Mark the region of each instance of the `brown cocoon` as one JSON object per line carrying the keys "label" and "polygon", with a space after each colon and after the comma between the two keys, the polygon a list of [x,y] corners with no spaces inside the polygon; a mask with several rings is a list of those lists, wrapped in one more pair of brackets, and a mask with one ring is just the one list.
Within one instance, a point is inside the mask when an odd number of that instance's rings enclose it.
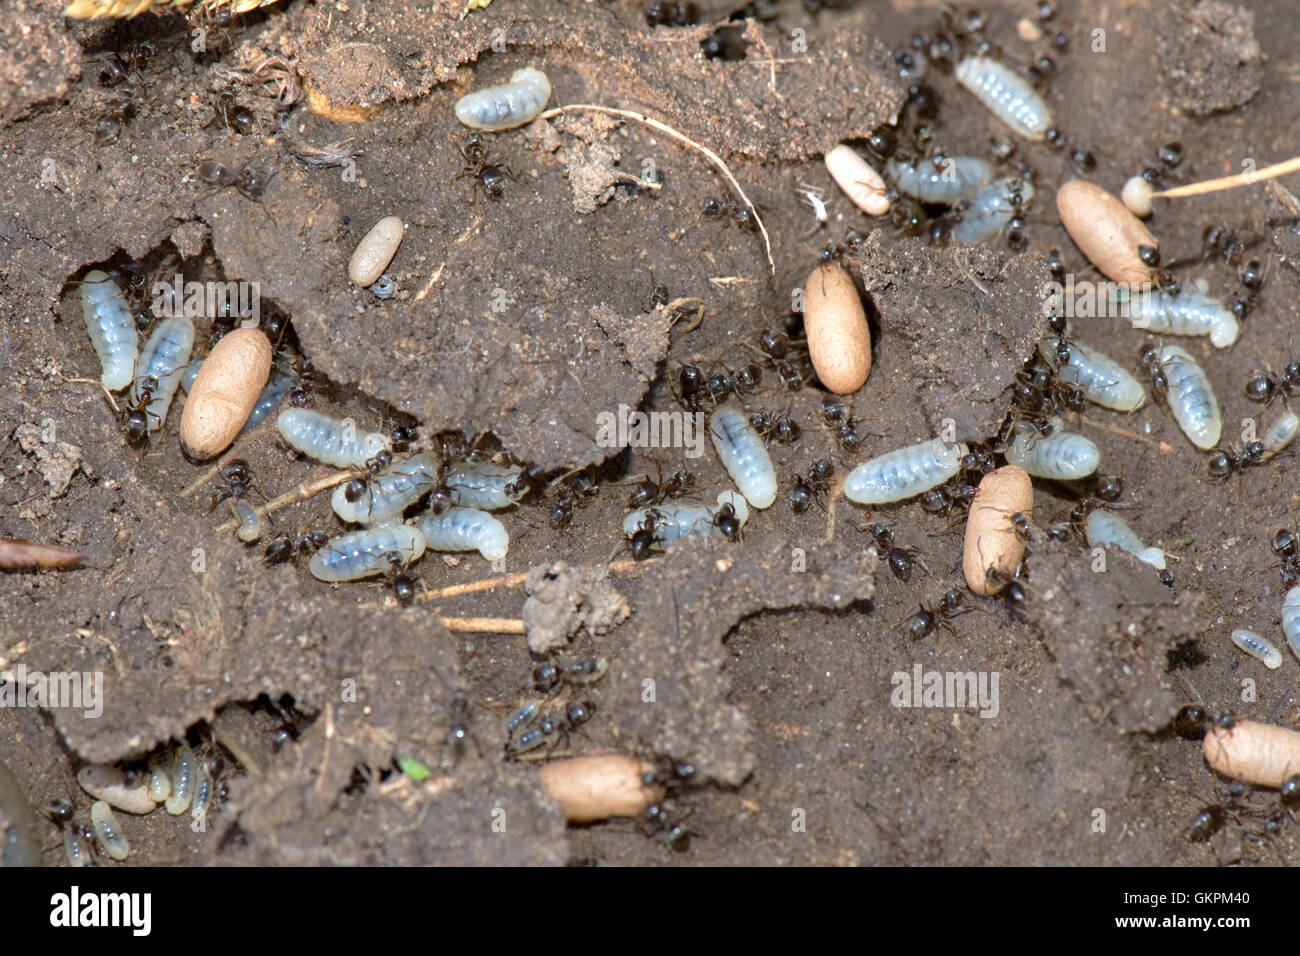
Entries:
{"label": "brown cocoon", "polygon": [[814,269],[805,286],[805,329],[811,361],[819,379],[832,392],[845,396],[857,391],[867,381],[872,365],[870,333],[863,304],[852,278],[836,264],[825,264]]}
{"label": "brown cocoon", "polygon": [[247,420],[269,376],[272,362],[272,346],[265,334],[256,328],[238,328],[228,333],[218,341],[200,367],[183,410],[180,426],[181,447],[185,455],[196,461],[203,461],[216,456],[229,447]]}
{"label": "brown cocoon", "polygon": [[1013,576],[1025,551],[1025,545],[1016,534],[1011,517],[1020,512],[1028,519],[1032,516],[1033,490],[1030,476],[1018,465],[1006,465],[989,473],[981,480],[971,505],[966,526],[963,559],[963,573],[970,590],[982,595],[997,594],[1005,585],[1004,581],[989,581],[989,569],[996,568],[1007,577]]}
{"label": "brown cocoon", "polygon": [[1300,774],[1300,732],[1283,727],[1251,721],[1238,720],[1229,732],[1215,726],[1203,739],[1203,750],[1206,761],[1215,770],[1229,777],[1252,784],[1277,788],[1291,775]]}
{"label": "brown cocoon", "polygon": [[1101,272],[1114,281],[1138,284],[1155,281],[1153,270],[1141,261],[1137,250],[1140,245],[1158,247],[1158,243],[1143,223],[1114,196],[1094,184],[1079,180],[1070,180],[1061,186],[1055,195],[1058,213],[1065,228],[1078,247]]}
{"label": "brown cocoon", "polygon": [[603,754],[554,761],[539,769],[538,777],[549,797],[559,804],[569,822],[588,822],[614,817],[637,817],[665,795],[663,787],[645,787],[642,783],[643,774],[654,771],[653,765],[637,758],[621,754]]}

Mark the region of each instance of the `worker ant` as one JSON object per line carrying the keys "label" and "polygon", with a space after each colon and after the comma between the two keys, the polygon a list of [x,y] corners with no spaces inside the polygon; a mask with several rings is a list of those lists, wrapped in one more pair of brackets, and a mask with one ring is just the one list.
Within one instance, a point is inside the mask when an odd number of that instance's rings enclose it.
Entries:
{"label": "worker ant", "polygon": [[744,231],[757,232],[757,221],[753,212],[747,207],[740,204],[732,196],[728,195],[720,199],[708,199],[701,209],[700,216],[704,218],[722,222],[724,225],[733,222]]}
{"label": "worker ant", "polygon": [[242,499],[247,497],[251,491],[256,490],[254,477],[248,462],[243,459],[234,459],[219,468],[219,476],[227,485],[226,489],[212,495],[208,513],[211,514],[218,504],[228,499]]}
{"label": "worker ant", "polygon": [[1163,404],[1167,402],[1168,384],[1167,376],[1160,364],[1159,349],[1154,343],[1144,346],[1139,355],[1139,362],[1142,368],[1148,373],[1152,390],[1157,400]]}
{"label": "worker ant", "polygon": [[1225,480],[1235,473],[1241,473],[1248,467],[1266,464],[1268,460],[1267,452],[1262,442],[1254,441],[1247,444],[1240,454],[1233,450],[1216,449],[1209,459],[1207,465],[1209,475],[1212,479]]}
{"label": "worker ant", "polygon": [[656,534],[658,527],[666,522],[666,516],[661,512],[655,509],[650,509],[635,527],[629,539],[629,544],[633,559],[637,561],[645,560],[650,557],[655,545],[659,543]]}
{"label": "worker ant", "polygon": [[1293,361],[1286,366],[1280,378],[1275,378],[1266,372],[1256,372],[1245,384],[1245,395],[1249,400],[1267,405],[1280,395],[1288,400],[1300,387],[1300,361]]}
{"label": "worker ant", "polygon": [[599,482],[596,477],[581,472],[564,477],[560,484],[560,493],[557,501],[550,511],[549,520],[551,527],[557,530],[568,524],[576,507],[586,504],[599,493]]}
{"label": "worker ant", "polygon": [[406,572],[407,559],[399,549],[386,552],[382,557],[389,565],[388,571],[390,583],[395,597],[402,606],[410,606],[414,598],[416,589],[416,579]]}
{"label": "worker ant", "polygon": [[127,443],[131,447],[147,446],[151,424],[156,428],[161,426],[159,416],[148,408],[153,399],[153,393],[160,387],[157,376],[147,376],[137,379],[133,390],[122,418],[122,423]]}
{"label": "worker ant", "polygon": [[247,199],[261,204],[264,191],[271,180],[279,171],[268,162],[252,158],[233,172],[223,164],[214,160],[203,160],[197,168],[197,175],[200,180],[218,190],[233,187]]}
{"label": "worker ant", "polygon": [[647,25],[653,27],[662,25],[672,27],[688,26],[697,23],[699,18],[699,10],[696,4],[690,0],[649,0],[643,11]]}
{"label": "worker ant", "polygon": [[530,686],[538,692],[550,694],[563,685],[587,685],[599,681],[608,670],[608,662],[603,658],[569,658],[560,656],[552,660],[543,661],[535,667],[531,676]]}
{"label": "worker ant", "polygon": [[742,524],[731,502],[723,502],[712,515],[711,523],[723,536],[727,540],[733,542],[740,540],[742,532]]}
{"label": "worker ant", "polygon": [[695,486],[695,475],[684,468],[664,479],[660,469],[660,477],[658,481],[646,477],[639,483],[628,500],[628,508],[635,509],[653,506],[668,498],[681,496]]}
{"label": "worker ant", "polygon": [[917,612],[909,618],[905,619],[907,633],[914,640],[922,639],[932,633],[939,625],[957,637],[957,633],[951,624],[952,618],[976,609],[970,606],[963,606],[963,594],[958,588],[950,588],[942,594],[937,602],[929,606],[921,604]]}
{"label": "worker ant", "polygon": [[315,530],[303,534],[293,535],[283,534],[272,540],[264,550],[264,559],[267,564],[281,563],[308,553],[313,553],[326,545],[329,539],[328,533],[322,530]]}
{"label": "worker ant", "polygon": [[769,444],[773,439],[783,443],[792,443],[798,440],[800,433],[799,425],[787,414],[760,410],[749,415],[748,423],[764,441],[765,445]]}
{"label": "worker ant", "polygon": [[700,836],[683,825],[694,809],[688,811],[674,823],[669,822],[668,812],[670,808],[667,804],[654,803],[645,811],[643,822],[647,836],[656,836],[673,852],[684,852],[689,851],[691,836]]}
{"label": "worker ant", "polygon": [[250,110],[237,104],[235,95],[228,91],[222,91],[214,101],[214,119],[208,125],[223,127],[245,136],[257,131],[256,115]]}
{"label": "worker ant", "polygon": [[476,202],[478,187],[482,187],[488,199],[496,201],[504,197],[506,180],[517,181],[517,178],[509,166],[501,162],[498,157],[490,157],[480,133],[472,133],[458,147],[464,162],[461,169],[448,183],[468,176],[473,177],[471,204]]}
{"label": "worker ant", "polygon": [[453,758],[453,767],[463,757],[465,744],[467,740],[473,743],[477,754],[481,759],[482,753],[479,743],[470,726],[470,715],[471,707],[467,695],[458,689],[453,695],[448,707],[449,727],[443,742],[444,753],[450,748]]}
{"label": "worker ant", "polygon": [[[568,746],[569,734],[590,720],[595,710],[595,705],[588,702],[571,702],[557,715],[544,718],[536,727],[531,726],[537,720],[538,708],[528,708],[520,712],[522,718],[513,729],[506,747],[507,755],[526,760],[533,759],[544,759],[556,750]],[[547,749],[539,756],[532,756],[543,745]]]}
{"label": "worker ant", "polygon": [[795,475],[790,495],[792,511],[796,514],[805,513],[816,502],[820,501],[829,490],[834,472],[834,464],[826,459],[820,459],[812,463],[807,477]]}
{"label": "worker ant", "polygon": [[867,529],[859,528],[859,530],[871,535],[878,554],[885,556],[886,563],[895,577],[904,582],[909,581],[914,563],[929,572],[915,550],[896,546],[894,535],[889,527],[878,522]]}

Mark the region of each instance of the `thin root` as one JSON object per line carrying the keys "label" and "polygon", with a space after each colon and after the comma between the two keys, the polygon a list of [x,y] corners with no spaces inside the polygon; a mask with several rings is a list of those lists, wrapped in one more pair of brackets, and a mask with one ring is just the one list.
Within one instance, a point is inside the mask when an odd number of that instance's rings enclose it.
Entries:
{"label": "thin root", "polygon": [[[334,472],[324,477],[303,484],[271,500],[262,506],[255,506],[254,511],[263,517],[295,503],[309,499],[319,493],[337,486],[359,475],[357,471]],[[217,533],[234,531],[239,525],[238,519],[233,519],[216,528]]]}
{"label": "thin root", "polygon": [[1294,172],[1300,171],[1300,156],[1289,160],[1260,169],[1157,192],[1152,196],[1162,198],[1175,198],[1210,193],[1216,191],[1249,185],[1262,180],[1271,179]]}

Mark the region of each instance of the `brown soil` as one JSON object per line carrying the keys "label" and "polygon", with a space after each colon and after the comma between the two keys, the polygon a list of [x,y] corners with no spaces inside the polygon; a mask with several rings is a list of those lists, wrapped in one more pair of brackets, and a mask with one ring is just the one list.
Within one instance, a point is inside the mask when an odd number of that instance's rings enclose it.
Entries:
{"label": "brown soil", "polygon": [[[768,23],[748,23],[749,58],[725,63],[696,56],[709,27],[646,30],[639,3],[500,0],[459,20],[459,4],[281,2],[245,18],[220,50],[194,55],[183,12],[148,13],[128,23],[63,21],[53,0],[17,0],[0,29],[0,297],[1,534],[78,548],[91,556],[81,570],[0,576],[0,667],[104,672],[104,714],[0,708],[0,756],[35,809],[62,797],[87,810],[74,776],[82,762],[135,760],[175,736],[222,741],[231,799],[202,833],[163,813],[121,818],[136,863],[390,863],[1267,864],[1295,858],[1300,827],[1263,842],[1250,834],[1277,796],[1261,791],[1207,844],[1185,839],[1193,815],[1226,792],[1169,722],[1185,702],[1297,727],[1293,656],[1269,672],[1228,643],[1230,629],[1247,625],[1280,641],[1274,530],[1292,522],[1291,457],[1218,483],[1158,403],[1125,418],[1090,405],[1077,422],[1127,484],[1123,512],[1146,541],[1173,553],[1174,590],[1118,552],[1098,574],[1080,545],[1047,542],[1041,527],[1069,511],[1071,491],[1039,481],[1026,609],[968,595],[971,610],[917,643],[895,625],[960,581],[961,529],[909,502],[866,514],[837,493],[797,516],[785,498],[753,517],[740,543],[692,542],[654,561],[571,577],[582,630],[536,608],[540,628],[578,631],[572,653],[606,656],[610,672],[583,692],[597,716],[568,742],[572,751],[608,748],[693,762],[697,780],[670,798],[697,838],[679,855],[626,820],[567,828],[527,763],[503,761],[504,719],[524,698],[534,661],[522,636],[446,631],[438,617],[522,617],[523,581],[398,607],[383,583],[324,586],[297,564],[268,566],[206,513],[214,482],[183,499],[200,470],[179,455],[176,412],[142,459],[125,447],[80,316],[76,281],[90,265],[137,259],[160,274],[259,281],[264,302],[290,316],[302,350],[335,387],[315,394],[316,408],[376,426],[414,418],[425,437],[446,429],[493,433],[512,455],[556,474],[605,460],[595,413],[625,406],[676,411],[672,381],[681,362],[742,364],[761,330],[775,327],[824,246],[873,227],[854,264],[873,302],[874,372],[851,409],[871,434],[857,454],[842,452],[820,420],[821,390],[778,391],[770,371],[751,405],[791,414],[803,429],[798,444],[770,446],[784,489],[818,457],[832,457],[840,476],[865,457],[930,436],[950,418],[964,441],[991,436],[1008,410],[1015,373],[1041,333],[1046,249],[1060,246],[1073,272],[1086,267],[1058,224],[1051,196],[1072,172],[1068,153],[1021,141],[1013,160],[1037,173],[1025,252],[998,243],[939,249],[866,219],[828,181],[821,153],[893,120],[907,93],[891,54],[934,25],[938,4],[897,0],[811,14],[785,0]],[[1047,98],[1065,134],[1097,155],[1096,182],[1115,191],[1172,139],[1187,147],[1170,183],[1196,181],[1282,160],[1295,153],[1295,17],[1284,0],[1253,3],[1254,23],[1225,4],[1079,2],[1057,18],[1070,40]],[[1235,296],[1236,267],[1199,256],[1205,226],[1234,229],[1270,270],[1239,344],[1223,353],[1193,339],[1223,406],[1225,445],[1259,409],[1241,391],[1251,371],[1293,361],[1300,250],[1286,193],[1262,185],[1162,205],[1150,225],[1179,274]],[[547,70],[557,104],[590,103],[649,113],[719,153],[756,204],[771,235],[774,276],[758,235],[699,214],[729,188],[701,155],[640,124],[575,112],[486,140],[515,176],[495,203],[462,177],[454,99],[528,63]],[[730,484],[711,450],[688,462],[674,449],[616,456],[600,493],[557,532],[546,520],[555,495],[504,514],[512,540],[505,575],[555,563],[598,568],[628,556],[620,533],[628,474],[689,466],[708,496]],[[356,172],[307,166],[288,155],[267,91],[227,79],[275,54],[299,66],[317,102],[373,114],[349,125],[295,111],[287,135],[318,147],[355,136]],[[891,674],[923,670],[999,673],[1001,712],[891,707]],[[160,52],[138,72],[143,94],[115,144],[91,139],[108,97],[95,58],[145,39]],[[346,283],[346,259],[375,220],[393,213],[408,223],[387,302]],[[944,74],[935,141],[953,153],[981,153],[1006,133]],[[268,498],[328,472],[288,454],[270,426],[238,443]],[[279,167],[260,201],[196,181],[196,166],[211,157],[234,169],[255,158]],[[498,575],[479,557],[427,555],[415,568],[428,592]],[[865,527],[880,520],[926,561],[905,583],[878,566]],[[1076,323],[1080,337],[1133,367],[1144,336],[1118,319]],[[1017,64],[1036,52],[1014,34],[1032,2],[989,4],[989,32]],[[64,859],[56,826],[23,819],[10,786],[0,784],[0,825],[34,828],[46,863]],[[214,95],[228,88],[257,116],[259,131],[243,136],[212,123]],[[275,514],[277,530],[338,526],[322,494]],[[698,328],[646,304],[654,285],[705,304]],[[457,693],[468,696],[474,741],[457,760],[446,739]],[[287,742],[265,701],[288,694],[308,717]],[[794,190],[803,182],[823,189],[833,220],[821,229]],[[629,189],[649,161],[664,178],[661,190]],[[422,784],[394,770],[404,757],[434,769]],[[807,52],[790,52],[793,29],[806,30]]]}

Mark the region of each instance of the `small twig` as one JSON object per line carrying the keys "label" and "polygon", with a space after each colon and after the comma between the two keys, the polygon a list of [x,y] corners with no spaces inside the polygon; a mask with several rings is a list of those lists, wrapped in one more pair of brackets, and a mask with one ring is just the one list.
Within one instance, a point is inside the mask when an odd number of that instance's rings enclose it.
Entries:
{"label": "small twig", "polygon": [[1173,453],[1173,446],[1161,440],[1157,440],[1122,428],[1111,424],[1092,421],[1078,414],[1077,421],[1108,431],[1114,434],[1156,446],[1162,454]]}
{"label": "small twig", "polygon": [[1300,171],[1300,156],[1295,158],[1254,171],[1240,173],[1235,175],[1178,187],[1153,193],[1153,197],[1166,198],[1175,198],[1203,194],[1252,184],[1259,181],[1274,178],[1294,172]]}
{"label": "small twig", "polygon": [[503,618],[469,617],[442,617],[438,620],[448,631],[463,632],[472,632],[522,635],[526,633],[523,619]]}
{"label": "small twig", "polygon": [[590,104],[570,104],[552,108],[541,113],[538,118],[547,119],[565,112],[578,111],[594,111],[637,121],[670,136],[702,153],[724,176],[743,201],[753,216],[764,243],[767,259],[771,273],[775,276],[775,268],[769,235],[757,210],[723,160],[709,148],[693,140],[662,122],[637,112]]}
{"label": "small twig", "polygon": [[[322,478],[306,482],[260,506],[255,506],[254,511],[263,517],[295,503],[306,500],[323,491],[327,490],[358,476],[359,472],[350,470],[341,472],[334,472]],[[218,533],[233,531],[239,526],[238,520],[233,519],[215,528]]]}

